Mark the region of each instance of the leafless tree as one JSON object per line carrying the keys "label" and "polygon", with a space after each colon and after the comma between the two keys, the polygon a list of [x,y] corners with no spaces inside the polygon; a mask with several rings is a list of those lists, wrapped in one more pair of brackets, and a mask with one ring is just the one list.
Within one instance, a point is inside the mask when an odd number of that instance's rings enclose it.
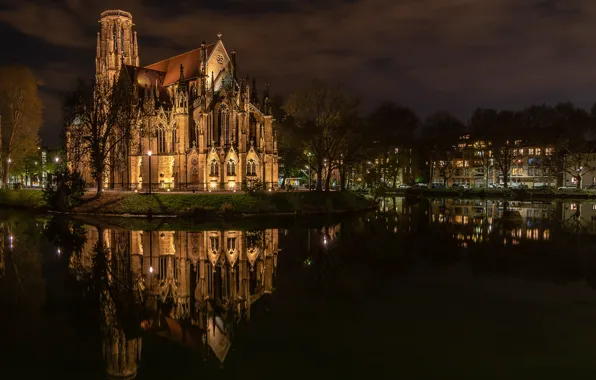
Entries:
{"label": "leafless tree", "polygon": [[5,66],[0,68],[0,154],[3,183],[5,187],[8,182],[10,169],[37,150],[39,143],[38,131],[42,123],[42,104],[38,96],[37,80],[29,68],[21,66]]}
{"label": "leafless tree", "polygon": [[[350,136],[347,132],[355,125],[354,120],[357,116],[357,102],[346,95],[338,88],[331,86],[320,81],[316,80],[309,85],[291,94],[286,101],[283,108],[290,121],[287,125],[296,140],[300,142],[294,148],[304,162],[311,167],[317,176],[317,190],[322,190],[323,179],[325,181],[327,191],[329,187],[329,181],[332,170],[342,159],[342,154],[344,154],[343,160],[349,160],[345,155],[353,151],[345,148],[349,145],[345,139]],[[326,163],[330,167],[326,170]]]}
{"label": "leafless tree", "polygon": [[96,183],[97,195],[101,194],[103,188],[104,176],[112,169],[116,169],[125,162],[129,142],[133,132],[141,118],[141,111],[139,106],[138,97],[133,94],[132,87],[128,81],[124,69],[114,85],[102,80],[93,82],[79,81],[76,88],[64,103],[64,112],[68,149],[68,163],[82,163],[87,164]]}

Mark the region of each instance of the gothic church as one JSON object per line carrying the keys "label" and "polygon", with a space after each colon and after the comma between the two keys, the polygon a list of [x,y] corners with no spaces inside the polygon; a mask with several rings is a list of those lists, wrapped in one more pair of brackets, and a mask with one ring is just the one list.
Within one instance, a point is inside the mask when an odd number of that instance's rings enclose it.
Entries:
{"label": "gothic church", "polygon": [[[239,190],[246,184],[261,182],[266,189],[275,190],[278,185],[278,159],[276,137],[273,127],[268,85],[260,101],[254,79],[239,79],[236,70],[236,54],[225,49],[220,34],[216,42],[209,44],[202,43],[199,48],[146,66],[140,66],[137,36],[130,13],[118,10],[109,10],[102,13],[100,21],[101,29],[97,36],[96,77],[98,81],[126,77],[132,87],[132,94],[138,94],[143,116],[127,144],[125,164],[110,168],[104,176],[104,188],[135,190],[147,190],[150,180],[152,190]],[[85,160],[70,163],[83,173],[88,184],[94,182]],[[67,151],[73,148],[67,143]]]}

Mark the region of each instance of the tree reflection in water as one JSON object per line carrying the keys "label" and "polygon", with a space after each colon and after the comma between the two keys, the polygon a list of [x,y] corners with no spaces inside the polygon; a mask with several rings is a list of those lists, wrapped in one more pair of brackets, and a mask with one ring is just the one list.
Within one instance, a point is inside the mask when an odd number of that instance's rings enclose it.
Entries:
{"label": "tree reflection in water", "polygon": [[[98,358],[103,357],[102,370],[112,378],[140,377],[159,368],[154,362],[164,353],[155,348],[172,343],[188,351],[190,360],[175,359],[183,366],[193,365],[197,357],[217,363],[245,363],[267,351],[285,368],[296,360],[282,353],[325,335],[332,342],[346,335],[344,327],[351,331],[374,309],[377,314],[391,303],[401,301],[400,310],[426,302],[419,295],[430,297],[429,303],[443,304],[435,289],[425,292],[415,286],[428,283],[428,277],[415,279],[419,273],[431,268],[437,276],[454,268],[464,269],[478,278],[515,279],[567,284],[585,282],[596,288],[596,260],[593,254],[596,243],[596,207],[590,202],[529,203],[458,199],[410,200],[396,198],[382,200],[379,212],[332,221],[313,220],[300,226],[289,223],[278,228],[242,229],[166,229],[166,224],[133,230],[104,224],[84,224],[65,219],[0,217],[0,291],[6,308],[41,308],[49,315],[70,310],[68,324],[75,328],[77,339],[92,341]],[[286,346],[277,351],[278,336],[288,331]],[[506,211],[516,211],[522,219],[509,220],[503,217]],[[18,333],[3,335],[6,342],[28,331],[22,328]],[[429,318],[425,312],[403,323]],[[284,257],[278,269],[278,244]],[[411,304],[400,292],[417,299]],[[234,344],[241,354],[229,355]],[[38,234],[42,227],[49,243]],[[343,349],[333,343],[328,350]],[[68,351],[69,358],[76,354],[74,348]],[[449,294],[465,306],[474,307]]]}

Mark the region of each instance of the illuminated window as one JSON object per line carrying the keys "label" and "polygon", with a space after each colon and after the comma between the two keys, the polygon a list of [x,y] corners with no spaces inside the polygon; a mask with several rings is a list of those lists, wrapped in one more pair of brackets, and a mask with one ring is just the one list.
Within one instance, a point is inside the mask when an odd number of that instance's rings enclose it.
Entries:
{"label": "illuminated window", "polygon": [[215,237],[210,237],[210,249],[213,251],[219,251],[219,238]]}
{"label": "illuminated window", "polygon": [[528,150],[528,154],[530,155],[534,155],[534,150],[533,148],[529,148]]}
{"label": "illuminated window", "polygon": [[172,136],[171,151],[174,152],[176,151],[177,136],[176,129],[173,129],[172,132]]}
{"label": "illuminated window", "polygon": [[210,176],[218,176],[218,164],[216,160],[214,158],[211,162],[210,167]]}
{"label": "illuminated window", "polygon": [[524,154],[524,149],[519,149],[519,154],[522,155]]}
{"label": "illuminated window", "polygon": [[247,165],[247,175],[250,176],[255,176],[256,174],[256,163],[253,159],[249,159]]}
{"label": "illuminated window", "polygon": [[577,210],[577,204],[573,203],[570,205],[570,210]]}
{"label": "illuminated window", "polygon": [[536,148],[535,153],[537,155],[541,155],[541,150],[540,148]]}
{"label": "illuminated window", "polygon": [[230,176],[234,176],[236,175],[235,170],[235,163],[231,158],[227,163],[227,175]]}
{"label": "illuminated window", "polygon": [[553,155],[553,148],[546,148],[545,150],[545,154],[551,156],[549,155]]}
{"label": "illuminated window", "polygon": [[592,210],[596,210],[596,204],[593,204],[592,206]]}
{"label": "illuminated window", "polygon": [[228,238],[227,241],[227,247],[228,251],[234,251],[236,248],[236,238]]}
{"label": "illuminated window", "polygon": [[167,148],[166,145],[166,133],[165,129],[161,128],[158,128],[157,132],[158,152],[159,153],[165,153]]}

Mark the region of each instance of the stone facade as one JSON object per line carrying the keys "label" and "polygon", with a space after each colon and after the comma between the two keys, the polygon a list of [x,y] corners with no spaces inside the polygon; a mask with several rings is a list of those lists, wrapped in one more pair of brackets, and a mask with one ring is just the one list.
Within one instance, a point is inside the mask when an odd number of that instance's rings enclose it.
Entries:
{"label": "stone facade", "polygon": [[[260,100],[257,94],[256,81],[247,77],[242,79],[237,76],[235,51],[227,52],[219,34],[216,42],[209,44],[203,43],[195,50],[146,66],[140,66],[137,36],[130,12],[110,10],[103,12],[100,19],[101,29],[97,37],[96,78],[113,84],[117,77],[128,82],[142,109],[142,118],[133,129],[132,138],[120,151],[126,154],[124,165],[113,166],[105,176],[104,188],[146,190],[151,179],[151,189],[202,190],[236,190],[249,183],[261,182],[265,188],[274,189],[278,187],[278,160],[276,136],[273,126],[268,84]],[[94,182],[85,159],[70,163],[71,167],[78,167],[89,184]],[[75,147],[67,142],[67,151]]]}

